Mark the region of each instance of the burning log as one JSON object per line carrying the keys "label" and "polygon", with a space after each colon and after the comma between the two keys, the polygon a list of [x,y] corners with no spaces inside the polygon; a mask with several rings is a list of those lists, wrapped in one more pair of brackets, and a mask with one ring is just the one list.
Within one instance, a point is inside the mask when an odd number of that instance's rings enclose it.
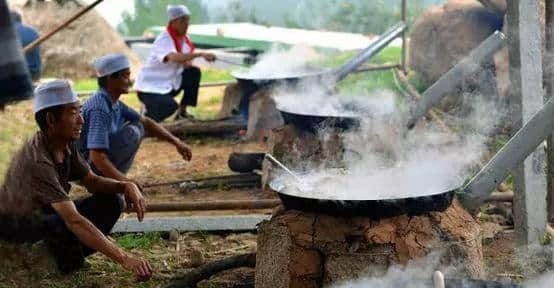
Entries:
{"label": "burning log", "polygon": [[223,188],[236,188],[255,187],[259,187],[261,184],[261,176],[255,173],[246,173],[244,174],[232,175],[224,178],[220,178],[204,180],[200,181],[188,181],[182,182],[179,186],[182,192],[188,192],[195,189]]}
{"label": "burning log", "polygon": [[176,121],[164,124],[164,127],[173,134],[178,137],[184,137],[188,135],[223,135],[236,134],[240,130],[246,129],[246,125],[242,122],[238,120],[229,119],[227,120],[199,121],[195,121],[185,120]]}
{"label": "burning log", "polygon": [[173,281],[166,288],[189,288],[196,287],[197,283],[214,275],[222,271],[242,267],[249,267],[254,268],[256,264],[256,253],[249,253],[251,254],[246,254],[229,257],[224,259],[212,262],[193,270]]}

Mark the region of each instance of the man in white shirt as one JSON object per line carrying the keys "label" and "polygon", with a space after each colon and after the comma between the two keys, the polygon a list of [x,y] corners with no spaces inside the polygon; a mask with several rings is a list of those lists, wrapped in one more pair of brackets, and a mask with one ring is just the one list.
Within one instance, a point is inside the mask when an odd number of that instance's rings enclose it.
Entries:
{"label": "man in white shirt", "polygon": [[[189,25],[190,13],[187,7],[183,5],[168,5],[167,10],[169,22],[166,29],[156,39],[146,63],[138,75],[135,85],[139,98],[146,108],[146,115],[158,122],[162,121],[179,109],[177,118],[192,118],[187,112],[187,106],[196,106],[198,91],[201,75],[200,68],[191,65],[192,60],[198,57],[202,57],[206,60],[211,62],[215,60],[215,55],[211,53],[200,53],[194,52],[194,46],[186,34]],[[179,94],[182,90],[184,94],[179,106],[173,98]]]}

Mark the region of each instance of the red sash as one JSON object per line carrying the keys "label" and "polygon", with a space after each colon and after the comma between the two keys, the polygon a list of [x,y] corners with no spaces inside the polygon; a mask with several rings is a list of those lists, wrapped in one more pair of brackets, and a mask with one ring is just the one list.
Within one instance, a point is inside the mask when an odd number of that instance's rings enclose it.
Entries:
{"label": "red sash", "polygon": [[194,52],[195,48],[194,44],[191,41],[187,34],[183,37],[179,36],[176,30],[174,29],[168,24],[167,29],[167,31],[172,39],[174,43],[177,52],[182,53],[182,44],[183,38],[189,48],[191,54]]}

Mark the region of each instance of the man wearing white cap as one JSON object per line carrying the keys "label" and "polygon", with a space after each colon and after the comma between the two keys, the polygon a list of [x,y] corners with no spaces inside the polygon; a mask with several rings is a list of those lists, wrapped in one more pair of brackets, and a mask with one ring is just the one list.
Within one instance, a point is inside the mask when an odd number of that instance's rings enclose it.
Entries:
{"label": "man wearing white cap", "polygon": [[[89,168],[78,151],[74,142],[79,139],[83,120],[79,112],[80,103],[68,80],[56,80],[40,85],[35,91],[34,106],[35,118],[40,129],[22,148],[13,158],[0,191],[0,239],[16,242],[35,242],[44,238],[61,272],[68,273],[82,267],[86,256],[98,251],[120,264],[126,269],[133,272],[139,280],[148,280],[153,271],[147,262],[119,248],[106,237],[118,219],[123,205],[120,194],[135,206],[139,221],[143,220],[146,202],[135,183],[117,181],[95,175]],[[73,201],[69,197],[72,181],[79,181],[93,196]]]}
{"label": "man wearing white cap", "polygon": [[84,103],[81,110],[84,122],[80,140],[80,146],[81,150],[91,165],[94,171],[100,175],[122,181],[132,181],[139,185],[138,181],[129,179],[126,175],[131,166],[144,135],[156,137],[173,144],[185,160],[191,160],[191,152],[188,146],[160,125],[148,117],[142,116],[119,100],[122,94],[128,93],[130,82],[130,63],[124,54],[117,53],[104,56],[95,60],[94,64],[98,78],[99,90]]}
{"label": "man wearing white cap", "polygon": [[[166,31],[160,33],[153,44],[151,52],[144,66],[138,75],[135,85],[140,100],[145,104],[147,116],[158,122],[162,121],[178,110],[177,118],[192,118],[187,111],[187,106],[196,106],[201,73],[199,68],[191,65],[193,59],[202,57],[208,61],[215,61],[215,54],[195,52],[194,46],[186,34],[189,24],[190,13],[187,7],[183,5],[168,5],[167,12],[169,21]],[[182,90],[184,94],[179,106],[174,99]]]}

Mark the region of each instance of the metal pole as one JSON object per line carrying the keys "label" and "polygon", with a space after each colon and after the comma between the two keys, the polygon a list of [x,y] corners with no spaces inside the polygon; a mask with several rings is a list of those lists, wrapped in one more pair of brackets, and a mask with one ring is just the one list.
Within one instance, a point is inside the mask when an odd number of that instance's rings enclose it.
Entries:
{"label": "metal pole", "polygon": [[350,73],[356,70],[362,64],[367,61],[383,49],[391,42],[401,34],[405,30],[406,26],[403,22],[400,22],[390,28],[371,43],[368,47],[364,49],[357,55],[352,59],[342,66],[335,70],[334,75],[334,82],[338,82],[344,78]]}
{"label": "metal pole", "polygon": [[[463,206],[470,209],[476,209],[481,205],[489,198],[491,193],[508,175],[511,169],[515,167],[523,161],[529,155],[533,152],[536,148],[554,129],[554,99],[550,99],[542,108],[529,119],[525,124],[508,142],[476,175],[466,186],[460,195],[460,199]],[[544,197],[542,202],[544,205]]]}
{"label": "metal pole", "polygon": [[472,50],[469,55],[464,58],[457,64],[441,77],[430,87],[423,93],[421,101],[406,112],[410,114],[404,116],[406,120],[406,126],[411,129],[419,119],[426,115],[428,110],[434,106],[445,96],[461,85],[465,77],[474,73],[482,69],[482,64],[491,59],[495,53],[506,45],[506,36],[502,33],[497,31],[490,36],[477,47]]}
{"label": "metal pole", "polygon": [[58,32],[66,27],[74,21],[79,18],[86,13],[102,2],[104,1],[102,0],[97,0],[91,4],[81,10],[69,19],[48,33],[42,36],[38,39],[29,44],[23,49],[24,53],[26,53],[30,51],[43,42],[47,40]]}
{"label": "metal pole", "polygon": [[[545,11],[546,25],[545,30],[546,34],[545,42],[546,40],[546,50],[544,54],[544,64],[543,64],[545,95],[545,100],[551,99],[554,94],[554,28],[554,1],[545,1]],[[547,139],[547,202],[548,218],[549,222],[554,222],[554,134],[551,134]]]}
{"label": "metal pole", "polygon": [[[401,67],[403,72],[405,73],[407,72],[406,63],[406,50],[407,46],[406,39],[406,31],[402,31],[402,52]],[[406,20],[406,4],[407,6],[406,0],[402,0],[401,15],[401,19],[403,23],[407,23]]]}

